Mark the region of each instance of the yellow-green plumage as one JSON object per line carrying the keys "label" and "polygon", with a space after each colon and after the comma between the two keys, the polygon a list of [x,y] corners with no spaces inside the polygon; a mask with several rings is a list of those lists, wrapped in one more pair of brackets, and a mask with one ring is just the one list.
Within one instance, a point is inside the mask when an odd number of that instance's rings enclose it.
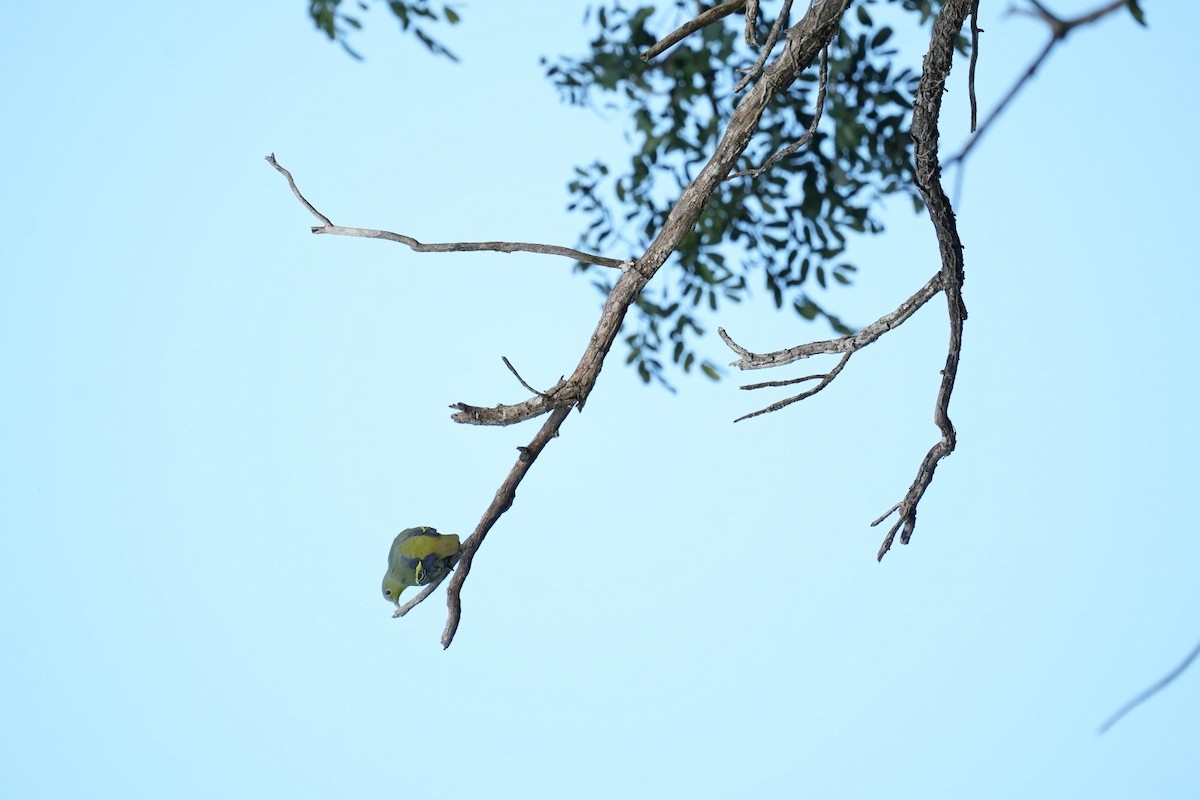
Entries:
{"label": "yellow-green plumage", "polygon": [[441,534],[433,527],[421,526],[407,529],[397,535],[391,547],[388,558],[388,568],[383,579],[382,587],[384,598],[399,605],[399,595],[409,586],[427,585],[454,567],[458,560],[460,545],[459,536],[454,534]]}

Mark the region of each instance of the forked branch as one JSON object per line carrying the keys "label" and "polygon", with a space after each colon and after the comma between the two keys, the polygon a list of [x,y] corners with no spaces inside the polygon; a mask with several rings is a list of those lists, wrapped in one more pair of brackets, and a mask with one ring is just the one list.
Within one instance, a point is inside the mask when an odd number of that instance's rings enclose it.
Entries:
{"label": "forked branch", "polygon": [[[962,249],[951,204],[942,186],[937,156],[939,135],[938,122],[946,80],[951,70],[955,40],[976,0],[946,0],[935,22],[920,82],[915,96],[912,129],[914,141],[915,184],[928,210],[938,242],[941,259],[940,271],[901,305],[852,336],[812,343],[765,354],[752,353],[735,342],[722,328],[717,331],[727,345],[741,357],[732,365],[745,370],[779,366],[822,353],[843,353],[842,360],[827,374],[802,378],[820,380],[814,388],[738,419],[744,419],[777,410],[824,390],[840,373],[852,354],[906,321],[914,312],[940,291],[946,295],[950,330],[946,361],[935,403],[934,421],[942,435],[921,461],[916,477],[902,499],[871,525],[878,525],[895,512],[897,519],[888,532],[877,556],[881,559],[899,533],[902,543],[908,543],[915,526],[918,504],[931,483],[938,463],[955,449],[956,434],[948,412],[961,353],[963,327],[967,314],[961,293],[964,277]],[[742,387],[752,390],[782,383],[773,382]]]}

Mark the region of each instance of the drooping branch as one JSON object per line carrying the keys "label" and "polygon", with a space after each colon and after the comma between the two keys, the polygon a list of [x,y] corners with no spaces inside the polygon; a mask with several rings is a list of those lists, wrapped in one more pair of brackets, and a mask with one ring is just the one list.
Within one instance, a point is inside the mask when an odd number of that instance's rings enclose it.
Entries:
{"label": "drooping branch", "polygon": [[929,47],[924,60],[923,71],[914,100],[912,131],[914,142],[915,184],[925,203],[937,238],[941,260],[941,288],[946,297],[950,330],[946,359],[935,403],[934,420],[942,436],[929,450],[919,466],[917,476],[900,502],[892,510],[871,524],[876,526],[894,511],[898,519],[889,530],[877,555],[880,560],[890,548],[898,531],[902,543],[908,544],[915,526],[919,501],[931,483],[938,463],[952,452],[956,445],[956,432],[949,416],[949,406],[961,354],[963,328],[967,313],[962,294],[964,277],[963,250],[952,206],[941,182],[941,170],[938,160],[939,118],[946,81],[952,67],[955,42],[973,5],[973,0],[946,0],[935,21]]}
{"label": "drooping branch", "polygon": [[[958,234],[952,206],[942,186],[938,161],[939,117],[946,80],[952,66],[955,40],[976,0],[947,0],[935,21],[923,72],[914,100],[912,131],[914,142],[915,182],[929,213],[939,245],[941,265],[938,273],[901,305],[852,336],[810,343],[766,354],[753,353],[735,342],[722,328],[717,331],[726,344],[741,357],[731,365],[744,370],[779,366],[822,353],[843,353],[843,357],[830,373],[806,378],[820,381],[810,390],[739,418],[744,419],[778,410],[823,390],[839,375],[853,353],[879,339],[885,333],[904,323],[912,314],[940,291],[946,294],[950,329],[947,355],[935,404],[934,421],[942,435],[922,459],[916,477],[902,499],[871,525],[878,525],[894,512],[899,517],[886,536],[877,556],[881,559],[899,532],[902,543],[908,543],[915,525],[918,503],[931,483],[938,463],[953,451],[957,437],[948,412],[961,352],[963,327],[967,314],[962,295],[964,273],[961,241]],[[755,389],[778,384],[774,382],[742,387]]]}

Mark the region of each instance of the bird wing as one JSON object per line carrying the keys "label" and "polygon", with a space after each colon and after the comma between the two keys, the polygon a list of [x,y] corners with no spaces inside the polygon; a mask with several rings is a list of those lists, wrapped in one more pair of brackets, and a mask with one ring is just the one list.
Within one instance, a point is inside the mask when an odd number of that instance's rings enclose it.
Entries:
{"label": "bird wing", "polygon": [[431,527],[420,527],[404,530],[396,537],[389,554],[389,566],[400,575],[416,568],[418,564],[424,564],[425,570],[433,570],[439,561],[452,558],[458,554],[460,543],[459,536],[452,534],[441,534]]}

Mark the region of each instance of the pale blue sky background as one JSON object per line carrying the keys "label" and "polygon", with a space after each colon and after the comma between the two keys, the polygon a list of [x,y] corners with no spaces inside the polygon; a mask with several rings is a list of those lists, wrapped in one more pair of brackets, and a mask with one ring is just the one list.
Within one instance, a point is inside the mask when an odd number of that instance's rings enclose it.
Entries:
{"label": "pale blue sky background", "polygon": [[[448,403],[518,401],[524,394],[499,361],[507,355],[533,383],[548,384],[573,367],[598,313],[599,295],[561,259],[523,255],[420,256],[393,244],[309,235],[311,219],[261,157],[274,151],[314,203],[337,223],[389,228],[426,240],[503,238],[573,244],[582,221],[564,212],[570,166],[622,152],[620,120],[562,106],[540,72],[538,55],[583,51],[582,2],[541,3],[535,16],[501,3],[463,5],[464,24],[445,38],[464,60],[458,67],[425,54],[377,9],[356,44],[369,60],[357,64],[311,29],[303,3],[21,3],[10,8],[0,37],[2,145],[0,339],[3,534],[0,538],[0,793],[7,797],[353,797],[431,794],[446,798],[775,797],[904,798],[1197,797],[1200,674],[1190,673],[1103,738],[1094,729],[1112,710],[1178,662],[1198,638],[1197,450],[1196,87],[1188,65],[1200,14],[1195,4],[1146,2],[1149,31],[1120,14],[1072,37],[970,161],[960,210],[970,316],[953,414],[961,439],[924,501],[914,543],[874,563],[881,532],[866,524],[899,498],[936,434],[930,415],[947,333],[940,300],[856,359],[830,390],[780,414],[732,426],[733,417],[773,400],[695,378],[672,397],[612,362],[587,407],[543,455],[475,562],[457,643],[441,651],[441,597],[395,621],[378,590],[394,532],[416,523],[469,531],[534,427],[482,429],[451,424]],[[827,302],[860,325],[895,306],[937,268],[928,221],[897,207],[889,236],[855,244],[862,279]],[[979,90],[986,109],[1043,44],[1042,28],[985,0]],[[748,347],[767,350],[828,334],[768,308],[763,298],[717,319]],[[947,143],[960,142],[965,125],[963,70],[955,70],[945,121]],[[1063,14],[1094,4],[1061,0]]]}

